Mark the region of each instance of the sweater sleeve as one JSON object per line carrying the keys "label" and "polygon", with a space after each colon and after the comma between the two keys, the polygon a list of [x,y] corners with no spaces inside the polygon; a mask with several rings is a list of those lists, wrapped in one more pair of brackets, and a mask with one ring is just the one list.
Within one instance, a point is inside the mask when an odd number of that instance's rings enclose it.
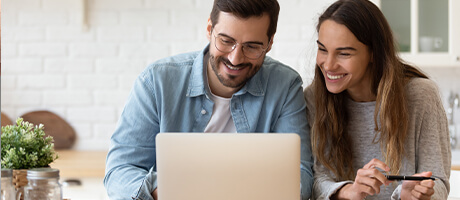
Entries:
{"label": "sweater sleeve", "polygon": [[330,173],[330,171],[318,162],[314,161],[314,176],[313,195],[313,199],[321,200],[325,199],[329,200],[331,197],[333,195],[340,189],[345,185],[349,183],[353,183],[353,181],[344,181],[336,182],[333,177]]}
{"label": "sweater sleeve", "polygon": [[[447,199],[450,188],[449,179],[450,175],[451,157],[451,152],[448,128],[447,117],[444,110],[436,84],[432,81],[428,79],[415,78],[408,85],[408,99],[414,111],[411,113],[417,113],[417,116],[411,116],[414,124],[415,138],[415,173],[419,173],[427,171],[431,171],[436,179],[434,189],[435,192],[431,199]],[[394,192],[392,197],[399,197],[401,184]]]}

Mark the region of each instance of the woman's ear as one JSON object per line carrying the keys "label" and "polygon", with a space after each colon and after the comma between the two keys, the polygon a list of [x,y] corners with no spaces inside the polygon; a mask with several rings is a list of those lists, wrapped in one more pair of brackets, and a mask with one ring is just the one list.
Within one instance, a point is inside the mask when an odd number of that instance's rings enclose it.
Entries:
{"label": "woman's ear", "polygon": [[210,18],[208,18],[208,20],[206,30],[206,36],[209,42],[211,42],[212,26],[212,22]]}

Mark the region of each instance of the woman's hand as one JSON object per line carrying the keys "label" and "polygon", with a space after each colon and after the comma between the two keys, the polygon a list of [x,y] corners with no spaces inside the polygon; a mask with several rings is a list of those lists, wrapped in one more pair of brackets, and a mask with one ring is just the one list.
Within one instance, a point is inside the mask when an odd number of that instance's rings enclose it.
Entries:
{"label": "woman's hand", "polygon": [[381,169],[385,171],[389,171],[390,169],[385,163],[377,159],[373,159],[362,168],[357,171],[357,175],[353,184],[348,184],[341,188],[331,199],[340,199],[361,200],[365,198],[366,196],[371,195],[378,194],[380,191],[380,187],[382,184],[389,185],[391,182],[387,180],[385,176],[376,167]]}
{"label": "woman's hand", "polygon": [[[400,196],[402,200],[412,200],[421,199],[419,200],[431,199],[431,197],[434,193],[434,189],[433,188],[435,184],[436,183],[432,180],[425,180],[421,181],[403,181],[402,188],[402,190]],[[413,176],[419,176],[428,177],[432,176],[432,172],[424,172],[422,173],[416,174]]]}

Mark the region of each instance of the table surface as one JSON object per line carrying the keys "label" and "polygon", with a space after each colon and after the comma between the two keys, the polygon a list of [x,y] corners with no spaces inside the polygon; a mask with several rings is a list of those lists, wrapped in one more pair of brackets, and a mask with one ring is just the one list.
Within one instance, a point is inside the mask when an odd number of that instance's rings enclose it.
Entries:
{"label": "table surface", "polygon": [[[81,184],[79,185],[67,185],[63,184],[62,188],[63,194],[63,198],[65,199],[76,200],[109,200],[104,187],[103,184],[103,178],[101,177],[91,177],[87,178],[81,178],[77,179],[79,180]],[[65,178],[63,181],[61,178],[61,182],[65,181]]]}
{"label": "table surface", "polygon": [[59,158],[49,165],[53,168],[56,168],[60,170],[60,177],[104,177],[105,171],[105,162],[107,154],[107,151],[88,151],[66,150],[57,151]]}
{"label": "table surface", "polygon": [[[57,152],[59,156],[57,160],[49,165],[53,168],[56,168],[60,170],[60,177],[104,177],[105,169],[105,162],[107,154],[107,151],[88,151],[66,150],[58,150]],[[454,160],[453,159],[451,169],[454,170],[460,170],[460,161]],[[455,154],[460,151],[458,150],[451,152],[455,155],[452,157],[459,157]]]}
{"label": "table surface", "polygon": [[[59,158],[49,166],[60,170],[61,181],[71,178],[78,178],[83,182],[82,186],[78,186],[63,187],[64,193],[73,200],[78,200],[76,194],[85,193],[94,195],[94,199],[100,199],[105,200],[107,198],[103,188],[102,181],[105,171],[105,162],[107,154],[107,151],[88,151],[66,150],[57,151]],[[450,179],[451,185],[451,190],[449,200],[460,200],[460,171],[452,171]],[[460,170],[460,163],[452,162],[452,170]],[[81,199],[87,199],[83,195]],[[96,191],[89,192],[91,189]]]}

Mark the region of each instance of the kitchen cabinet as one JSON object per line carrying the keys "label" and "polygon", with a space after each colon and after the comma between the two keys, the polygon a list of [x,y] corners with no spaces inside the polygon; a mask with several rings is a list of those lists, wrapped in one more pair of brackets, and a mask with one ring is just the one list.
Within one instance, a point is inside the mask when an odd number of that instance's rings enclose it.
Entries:
{"label": "kitchen cabinet", "polygon": [[460,200],[460,171],[453,170],[451,171],[450,182],[450,192],[448,198],[448,200]]}
{"label": "kitchen cabinet", "polygon": [[459,170],[460,172],[460,149],[452,149],[451,152],[452,157],[451,164],[451,169],[454,170]]}
{"label": "kitchen cabinet", "polygon": [[401,58],[410,63],[412,63],[419,67],[460,67],[460,19],[460,0],[455,0],[370,0],[380,7],[391,26],[398,43]]}

